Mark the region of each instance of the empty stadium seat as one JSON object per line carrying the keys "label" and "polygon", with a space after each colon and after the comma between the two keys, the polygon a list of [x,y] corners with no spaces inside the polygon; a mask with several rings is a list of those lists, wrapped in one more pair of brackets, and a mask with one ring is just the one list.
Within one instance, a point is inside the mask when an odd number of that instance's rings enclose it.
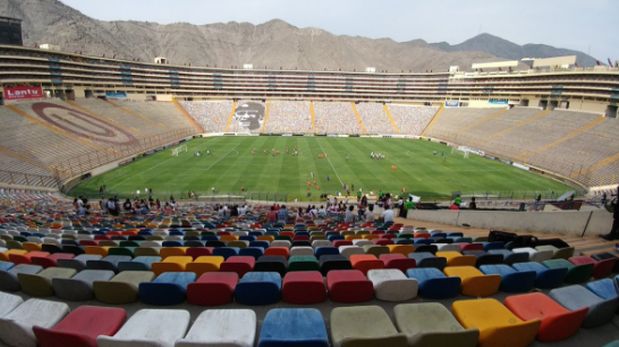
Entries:
{"label": "empty stadium seat", "polygon": [[97,337],[97,345],[100,347],[125,347],[141,344],[145,346],[173,346],[176,341],[184,336],[187,330],[190,319],[190,313],[184,310],[170,309],[165,310],[151,309],[143,309],[138,311],[112,336],[101,336]]}
{"label": "empty stadium seat", "polygon": [[24,264],[20,264],[9,268],[8,270],[0,270],[0,290],[3,291],[13,292],[18,291],[21,289],[20,281],[18,279],[18,274],[35,274],[40,272],[43,268],[38,265]]}
{"label": "empty stadium seat", "polygon": [[8,314],[18,306],[23,303],[23,299],[19,296],[7,293],[0,292],[0,318]]}
{"label": "empty stadium seat", "polygon": [[521,319],[525,321],[536,320],[541,320],[540,328],[537,337],[538,340],[544,342],[553,342],[566,339],[577,333],[583,322],[587,314],[588,308],[584,307],[578,310],[570,311],[546,295],[541,293],[530,293],[526,294],[508,296],[505,300],[505,306]]}
{"label": "empty stadium seat", "polygon": [[415,252],[408,255],[410,258],[414,259],[416,263],[416,267],[423,268],[431,267],[438,269],[442,271],[447,264],[447,259],[444,257],[439,257],[432,253],[428,252]]}
{"label": "empty stadium seat", "polygon": [[62,347],[66,346],[79,347],[97,347],[96,337],[101,336],[109,336],[114,334],[120,329],[126,318],[126,313],[124,309],[120,308],[101,307],[84,305],[77,308],[71,312],[59,322],[50,328],[45,328],[37,326],[32,327],[38,341],[39,347]]}
{"label": "empty stadium seat", "polygon": [[326,277],[329,296],[331,300],[336,302],[351,303],[368,301],[374,298],[374,294],[373,285],[361,271],[357,270],[332,270],[328,272]]}
{"label": "empty stadium seat", "polygon": [[479,338],[479,347],[491,346],[522,347],[527,346],[533,342],[538,332],[541,323],[539,319],[524,321],[517,317],[507,308],[495,299],[473,299],[471,300],[458,300],[452,303],[452,310],[457,320],[461,323],[464,328],[471,329],[479,329],[480,333]]}
{"label": "empty stadium seat", "polygon": [[501,276],[500,290],[504,292],[526,292],[534,288],[537,275],[536,271],[519,271],[508,265],[502,264],[496,265],[484,265],[480,266],[480,270],[485,274],[493,274]]}
{"label": "empty stadium seat", "polygon": [[458,277],[448,277],[441,271],[435,268],[414,268],[406,271],[407,277],[417,279],[418,285],[419,295],[425,298],[438,299],[443,299],[456,297],[460,293],[461,279]]}
{"label": "empty stadium seat", "polygon": [[93,281],[93,289],[95,296],[99,301],[110,304],[126,304],[136,301],[138,296],[138,289],[141,282],[150,282],[156,275],[150,271],[123,271],[107,281]]}
{"label": "empty stadium seat", "polygon": [[488,275],[484,274],[473,266],[449,266],[444,269],[444,271],[447,276],[458,277],[461,279],[461,293],[464,295],[476,297],[483,297],[495,294],[498,290],[501,283],[501,276],[492,274]]}
{"label": "empty stadium seat", "polygon": [[385,311],[380,306],[356,306],[352,307],[336,307],[331,311],[330,320],[330,329],[333,346],[338,347],[373,346],[379,346],[402,347],[407,346],[407,340],[406,336],[398,331]]}
{"label": "empty stadium seat", "polygon": [[206,272],[199,277],[195,282],[189,284],[187,288],[187,301],[192,304],[207,306],[212,306],[223,305],[231,302],[233,298],[234,292],[239,279],[238,273],[232,272]]}
{"label": "empty stadium seat", "polygon": [[139,284],[139,296],[141,301],[147,304],[156,305],[174,305],[182,303],[185,299],[186,296],[187,286],[195,280],[196,274],[192,272],[164,272],[158,276],[151,282],[143,282]]}
{"label": "empty stadium seat", "polygon": [[394,307],[395,322],[398,330],[407,335],[409,346],[413,347],[434,346],[473,347],[477,345],[479,336],[479,329],[464,329],[460,323],[456,320],[449,310],[439,303],[420,303],[416,304],[399,304]]}
{"label": "empty stadium seat", "polygon": [[81,301],[90,300],[94,297],[93,288],[93,283],[96,281],[108,281],[115,275],[113,271],[109,270],[82,270],[70,278],[52,278],[52,284],[53,290],[56,296],[62,299],[73,301]]}
{"label": "empty stadium seat", "polygon": [[20,283],[21,289],[23,292],[31,296],[42,297],[52,296],[54,293],[52,285],[52,280],[58,278],[63,278],[67,279],[72,277],[76,273],[75,269],[54,267],[50,267],[39,272],[33,274],[25,273],[20,273],[17,275]]}
{"label": "empty stadium seat", "polygon": [[186,264],[186,271],[190,271],[196,273],[197,276],[199,276],[206,272],[219,271],[221,265],[226,259],[222,256],[200,256],[192,262]]}
{"label": "empty stadium seat", "polygon": [[563,268],[567,268],[567,274],[565,275],[564,282],[568,284],[572,284],[581,283],[588,281],[591,277],[593,273],[593,264],[589,263],[589,264],[576,265],[564,259],[551,259],[543,261],[544,266],[552,269]]}
{"label": "empty stadium seat", "polygon": [[17,347],[37,347],[37,341],[32,328],[36,326],[43,328],[49,328],[53,326],[65,316],[69,311],[68,305],[64,303],[38,299],[29,299],[14,309],[6,315],[0,317],[0,340],[8,346]]}
{"label": "empty stadium seat", "polygon": [[[174,346],[179,347],[229,346],[244,347],[250,347],[254,346],[257,322],[256,315],[254,311],[247,309],[211,309],[202,312],[196,319],[184,338],[177,340]],[[207,273],[202,276],[211,274]]]}
{"label": "empty stadium seat", "polygon": [[605,324],[613,318],[615,312],[619,306],[619,298],[604,299],[598,296],[581,285],[571,285],[569,286],[554,289],[549,292],[549,296],[568,309],[572,311],[576,311],[584,308],[588,308],[587,315],[583,323],[583,327],[588,328],[599,326]]}
{"label": "empty stadium seat", "polygon": [[324,320],[321,313],[317,309],[307,308],[277,308],[268,311],[263,321],[258,342],[259,347],[295,346],[312,347],[327,347],[330,345]]}
{"label": "empty stadium seat", "polygon": [[248,272],[240,279],[235,289],[235,300],[239,303],[247,305],[266,305],[275,303],[279,301],[281,296],[281,286],[282,282],[280,274],[276,272]]}
{"label": "empty stadium seat", "polygon": [[542,289],[550,289],[555,288],[559,286],[563,283],[568,270],[567,268],[554,268],[550,269],[541,264],[537,262],[521,262],[512,264],[513,268],[519,271],[535,271],[536,273],[535,287]]}
{"label": "empty stadium seat", "polygon": [[325,301],[327,296],[327,291],[325,287],[324,280],[321,273],[317,271],[290,271],[284,276],[282,288],[282,296],[284,301],[288,303],[304,305],[321,303]]}
{"label": "empty stadium seat", "polygon": [[406,277],[403,272],[397,269],[373,269],[368,271],[367,276],[373,285],[376,298],[385,301],[394,301],[396,302],[409,300],[417,297],[418,287],[417,279]]}

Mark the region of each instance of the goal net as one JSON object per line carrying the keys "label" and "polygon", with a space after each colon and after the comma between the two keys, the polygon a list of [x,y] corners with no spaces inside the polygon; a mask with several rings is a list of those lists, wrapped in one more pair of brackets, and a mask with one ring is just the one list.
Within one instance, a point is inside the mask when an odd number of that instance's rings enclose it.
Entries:
{"label": "goal net", "polygon": [[180,153],[188,152],[187,145],[182,145],[172,149],[172,156],[179,156]]}

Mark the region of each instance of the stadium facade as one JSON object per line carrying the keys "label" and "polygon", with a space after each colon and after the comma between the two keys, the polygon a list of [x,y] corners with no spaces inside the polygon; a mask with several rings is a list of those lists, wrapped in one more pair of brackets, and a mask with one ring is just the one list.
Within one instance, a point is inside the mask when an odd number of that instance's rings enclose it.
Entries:
{"label": "stadium facade", "polygon": [[[465,72],[452,69],[448,72],[402,72],[311,71],[275,69],[233,69],[153,64],[16,46],[0,45],[0,74],[2,82],[4,107],[12,115],[18,114],[34,123],[49,122],[46,129],[64,138],[61,142],[68,148],[65,156],[50,157],[18,145],[3,152],[14,165],[4,165],[2,181],[15,185],[39,186],[56,188],[81,177],[106,171],[134,156],[207,132],[216,133],[231,132],[230,121],[240,100],[254,100],[262,104],[270,102],[308,102],[312,120],[306,128],[275,127],[272,131],[262,124],[259,132],[276,133],[331,133],[355,135],[401,135],[432,138],[478,150],[586,187],[604,187],[619,182],[615,169],[619,163],[616,138],[619,95],[619,69],[604,67],[584,68],[534,64],[529,69],[515,70],[511,67],[479,65],[477,71]],[[124,111],[126,123],[89,116],[108,112],[86,99],[125,99],[143,103],[148,100],[168,101],[171,106],[143,112],[166,114],[176,112],[176,124],[156,133],[136,131],[150,125],[143,123],[130,124],[131,117],[138,119],[145,105]],[[341,130],[328,127],[317,131],[314,112],[321,104],[352,103],[351,121],[360,127]],[[209,130],[198,114],[193,114],[187,104],[220,100],[228,101],[222,108],[228,108],[219,128]],[[431,110],[434,116],[415,131],[404,132],[407,115],[395,120],[387,105],[412,105]],[[90,131],[60,125],[46,114],[53,109],[54,116],[64,112],[98,128]],[[386,117],[380,126],[362,124],[373,119],[357,108],[355,104],[383,105]],[[528,148],[520,133],[538,139],[547,137],[548,141]],[[50,105],[33,104],[23,101],[40,100],[44,97],[52,97]],[[486,110],[511,108],[518,110],[496,114]],[[73,147],[78,144],[90,149],[74,153]],[[547,129],[540,128],[537,121],[545,121]],[[77,144],[72,135],[83,138]],[[481,110],[472,116],[468,110]],[[498,120],[510,126],[491,123]],[[416,109],[409,118],[419,116]],[[480,142],[479,136],[489,140]]]}

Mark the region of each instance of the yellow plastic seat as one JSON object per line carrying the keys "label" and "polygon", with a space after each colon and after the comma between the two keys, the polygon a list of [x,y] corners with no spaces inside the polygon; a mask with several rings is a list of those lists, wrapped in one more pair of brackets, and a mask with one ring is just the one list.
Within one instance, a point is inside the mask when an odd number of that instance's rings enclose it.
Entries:
{"label": "yellow plastic seat", "polygon": [[238,240],[238,237],[235,235],[220,235],[219,238],[219,240],[224,242],[227,241],[233,241]]}
{"label": "yellow plastic seat", "polygon": [[493,295],[498,291],[501,281],[501,275],[488,275],[484,274],[476,268],[471,266],[449,266],[444,269],[445,274],[452,277],[459,277],[461,280],[461,291],[463,295],[478,297],[483,297]]}
{"label": "yellow plastic seat", "polygon": [[259,235],[261,236],[257,236],[256,240],[263,241],[267,241],[271,242],[275,240],[275,237],[272,235]]}
{"label": "yellow plastic seat", "polygon": [[537,320],[523,321],[515,315],[506,307],[502,303],[495,299],[476,299],[472,300],[461,300],[455,301],[452,305],[452,311],[457,320],[461,323],[464,328],[469,329],[476,328],[480,330],[479,347],[522,347],[527,346],[534,341],[539,329],[541,322]]}
{"label": "yellow plastic seat", "polygon": [[159,252],[161,257],[164,259],[168,257],[175,256],[185,256],[187,247],[162,247]]}
{"label": "yellow plastic seat", "polygon": [[10,261],[10,259],[9,259],[11,254],[24,255],[30,252],[24,249],[9,249],[9,250],[3,253],[0,253],[0,260],[5,261]]}
{"label": "yellow plastic seat", "polygon": [[404,256],[408,256],[408,254],[413,253],[415,249],[413,245],[403,244],[388,244],[387,246],[389,249],[390,253],[395,254],[395,253],[399,254],[403,254]]}
{"label": "yellow plastic seat", "polygon": [[221,263],[225,260],[223,256],[200,256],[195,259],[192,263],[188,264],[186,270],[192,272],[196,273],[198,277],[204,273],[207,272],[219,271]]}
{"label": "yellow plastic seat", "polygon": [[440,251],[436,253],[436,257],[443,257],[447,259],[447,266],[476,266],[477,257],[470,255],[463,255],[456,251]]}
{"label": "yellow plastic seat", "polygon": [[153,263],[151,267],[153,272],[158,275],[164,272],[181,272],[186,270],[187,264],[191,263],[194,259],[190,256],[169,256],[162,261]]}

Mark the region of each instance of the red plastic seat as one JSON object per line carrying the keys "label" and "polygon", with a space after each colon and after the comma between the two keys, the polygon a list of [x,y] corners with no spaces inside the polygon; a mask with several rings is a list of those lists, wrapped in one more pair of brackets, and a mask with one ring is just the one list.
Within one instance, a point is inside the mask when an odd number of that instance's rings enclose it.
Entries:
{"label": "red plastic seat", "polygon": [[235,288],[239,280],[239,275],[235,272],[206,272],[199,277],[196,281],[188,285],[187,290],[187,301],[191,304],[206,306],[214,306],[223,305],[232,302]]}
{"label": "red plastic seat", "polygon": [[552,342],[566,339],[577,333],[587,315],[588,308],[586,307],[573,311],[567,309],[545,294],[539,293],[528,293],[530,294],[514,295],[506,298],[504,304],[517,316],[521,319],[526,321],[535,320],[541,320],[541,324],[537,337],[538,340],[544,342]]}
{"label": "red plastic seat", "polygon": [[31,259],[32,264],[39,265],[45,268],[49,267],[56,266],[59,259],[72,259],[76,255],[69,253],[56,253],[46,256],[32,256]]}
{"label": "red plastic seat", "polygon": [[32,262],[32,257],[46,257],[50,255],[50,253],[41,251],[32,251],[25,254],[21,254],[13,253],[9,254],[9,261],[13,262],[15,265],[22,264],[31,264]]}
{"label": "red plastic seat", "polygon": [[600,260],[598,261],[589,256],[576,256],[568,258],[570,262],[576,265],[582,265],[593,264],[593,272],[592,277],[596,278],[596,279],[608,277],[612,274],[617,258],[612,258]]}
{"label": "red plastic seat", "polygon": [[231,256],[223,262],[220,266],[220,271],[225,272],[235,272],[241,277],[246,273],[253,270],[255,265],[255,258],[252,256]]}
{"label": "red plastic seat", "polygon": [[402,254],[398,253],[394,253],[392,254],[382,254],[378,257],[383,263],[385,268],[391,268],[398,269],[405,273],[408,269],[416,267],[416,260],[407,257]]}
{"label": "red plastic seat", "polygon": [[[377,239],[371,240],[377,245],[386,246],[384,245],[394,244],[394,243],[391,239],[385,238],[380,238],[382,239]],[[385,236],[384,234],[383,236]]]}
{"label": "red plastic seat", "polygon": [[351,254],[349,259],[353,268],[362,271],[365,276],[369,270],[374,269],[380,269],[384,268],[384,263],[375,256],[371,254]]}
{"label": "red plastic seat", "polygon": [[350,240],[335,240],[331,243],[333,243],[333,247],[335,247],[337,248],[341,246],[346,246],[353,245],[352,241]]}
{"label": "red plastic seat", "polygon": [[52,328],[45,328],[34,326],[33,331],[37,338],[39,347],[97,347],[96,337],[101,335],[112,336],[118,331],[125,321],[126,317],[126,311],[121,308],[90,306],[85,305],[79,307],[70,313]]}
{"label": "red plastic seat", "polygon": [[460,250],[463,251],[477,250],[482,251],[484,250],[484,248],[483,244],[479,243],[461,243],[463,244],[459,244]]}
{"label": "red plastic seat", "polygon": [[267,247],[265,251],[264,255],[270,255],[283,256],[287,258],[289,257],[289,248],[285,247]]}
{"label": "red plastic seat", "polygon": [[327,285],[329,296],[332,301],[346,303],[354,303],[368,301],[374,299],[374,292],[373,285],[361,271],[357,270],[332,270],[327,273]]}
{"label": "red plastic seat", "polygon": [[293,271],[286,274],[283,280],[282,293],[284,302],[303,305],[315,304],[323,302],[326,300],[327,293],[322,275],[319,271]]}
{"label": "red plastic seat", "polygon": [[191,247],[186,250],[186,251],[185,255],[193,257],[195,259],[200,256],[208,256],[212,255],[212,247]]}

